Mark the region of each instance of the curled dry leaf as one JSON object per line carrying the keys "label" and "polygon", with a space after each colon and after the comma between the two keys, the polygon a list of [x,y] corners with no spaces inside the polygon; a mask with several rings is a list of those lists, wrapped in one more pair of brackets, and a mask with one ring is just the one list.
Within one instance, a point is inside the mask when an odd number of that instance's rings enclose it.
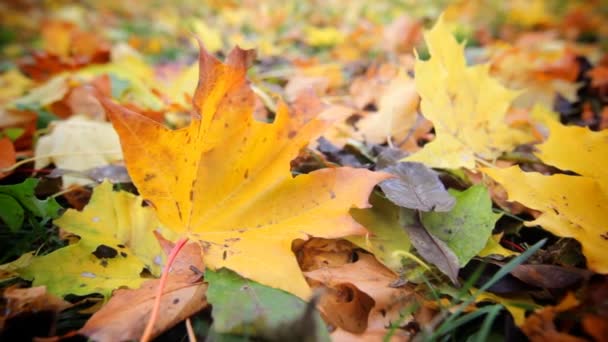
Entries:
{"label": "curled dry leaf", "polygon": [[323,169],[295,177],[290,174],[290,163],[302,148],[321,133],[326,123],[290,110],[280,102],[274,123],[257,122],[253,119],[254,95],[246,80],[246,69],[252,53],[235,47],[223,64],[202,48],[200,53],[199,82],[193,101],[195,109],[189,127],[173,131],[139,114],[117,105],[106,99],[102,101],[120,137],[128,171],[141,194],[155,205],[160,221],[178,233],[185,233],[202,244],[207,265],[213,269],[227,267],[245,277],[307,298],[311,292],[301,273],[291,250],[291,242],[295,239],[307,239],[311,236],[331,238],[365,234],[365,229],[347,213],[351,207],[368,207],[368,197],[374,185],[390,175],[359,169],[345,168]]}
{"label": "curled dry leaf", "polygon": [[[405,326],[409,320],[403,319],[402,315],[411,305],[415,305],[416,299],[412,289],[405,287],[394,288],[389,285],[399,277],[382,265],[370,254],[357,252],[358,261],[335,267],[320,268],[305,273],[306,277],[312,280],[313,284],[321,284],[329,289],[329,295],[327,299],[322,298],[319,304],[321,312],[333,323],[345,331],[337,331],[338,336],[353,338],[370,338],[374,340],[380,340],[387,332],[387,326],[398,323]],[[399,329],[395,336],[401,338],[407,338],[408,334]],[[341,321],[335,322],[338,317]]]}
{"label": "curled dry leaf", "polygon": [[[140,338],[150,317],[160,280],[156,279],[143,283],[139,289],[120,289],[116,291],[108,303],[92,316],[78,332],[92,340],[100,342],[110,341],[136,340]],[[207,285],[201,281],[201,272],[204,267],[201,255],[201,247],[196,243],[190,243],[183,247],[169,273],[163,294],[160,300],[160,314],[151,336],[157,336],[164,331],[207,306],[206,295]]]}
{"label": "curled dry leaf", "polygon": [[47,292],[45,285],[36,287],[24,288],[10,287],[4,290],[2,295],[3,303],[3,311],[0,317],[0,331],[4,329],[7,321],[8,320],[19,315],[38,313],[44,311],[49,311],[57,313],[65,309],[70,308],[72,304]]}
{"label": "curled dry leaf", "polygon": [[510,273],[517,278],[528,284],[543,288],[554,289],[567,288],[581,281],[591,274],[587,271],[576,268],[570,268],[553,265],[533,264],[522,264],[514,268]]}

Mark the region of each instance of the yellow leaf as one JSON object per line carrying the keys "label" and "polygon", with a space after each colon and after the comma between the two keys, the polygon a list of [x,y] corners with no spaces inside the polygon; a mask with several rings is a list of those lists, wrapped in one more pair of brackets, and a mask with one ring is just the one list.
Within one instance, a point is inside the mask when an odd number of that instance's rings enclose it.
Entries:
{"label": "yellow leaf", "polygon": [[604,194],[608,194],[608,130],[597,132],[593,132],[586,128],[574,126],[565,126],[561,124],[556,120],[548,120],[547,124],[550,132],[549,137],[542,145],[538,146],[539,152],[535,154],[546,164],[551,165],[563,170],[569,171],[573,171],[582,176],[591,178],[597,182],[603,190]]}
{"label": "yellow leaf", "polygon": [[50,292],[62,296],[67,294],[84,295],[97,292],[107,297],[113,289],[124,286],[136,288],[145,280],[140,275],[144,267],[149,269],[152,274],[159,275],[163,256],[161,249],[152,232],[161,228],[153,210],[149,207],[142,207],[142,198],[126,192],[113,192],[111,183],[105,181],[95,189],[89,203],[82,212],[71,209],[53,223],[68,232],[78,235],[80,239],[77,243],[57,250],[47,255],[33,258],[28,266],[18,271],[26,279],[33,279],[33,286],[46,285]]}
{"label": "yellow leaf", "polygon": [[482,292],[477,294],[475,300],[477,303],[487,301],[498,303],[504,306],[507,311],[512,315],[514,321],[517,326],[521,326],[525,321],[526,308],[533,308],[537,307],[533,300],[526,295],[521,295],[517,297],[512,298],[500,296],[489,292]]}
{"label": "yellow leaf", "polygon": [[190,126],[173,131],[143,116],[105,100],[104,104],[120,137],[128,171],[141,194],[155,205],[160,221],[177,232],[188,234],[191,239],[200,241],[204,251],[206,264],[213,269],[226,267],[263,284],[279,288],[305,298],[311,294],[291,250],[293,239],[307,239],[311,236],[331,238],[365,234],[365,229],[347,214],[351,207],[368,207],[368,196],[374,185],[389,176],[367,170],[346,168],[324,169],[295,177],[290,173],[290,162],[309,141],[319,135],[326,123],[300,113],[290,113],[284,104],[279,104],[274,123],[257,122],[253,119],[254,95],[246,82],[246,66],[252,54],[236,47],[224,64],[205,51],[201,50],[199,82],[193,101],[195,108]]}
{"label": "yellow leaf", "polygon": [[305,28],[304,37],[307,44],[314,47],[333,46],[341,43],[345,40],[345,35],[337,29],[333,27],[318,27],[310,26]]}
{"label": "yellow leaf", "polygon": [[180,72],[176,78],[172,80],[165,88],[163,92],[172,102],[186,108],[190,105],[191,90],[195,88],[198,80],[198,63],[194,63]]}
{"label": "yellow leaf", "polygon": [[68,91],[68,80],[66,74],[61,74],[54,77],[42,85],[32,89],[26,95],[16,99],[9,104],[8,107],[13,107],[18,105],[29,106],[45,106],[63,98]]}
{"label": "yellow leaf", "polygon": [[0,75],[0,106],[2,106],[10,100],[22,95],[25,91],[31,87],[34,82],[15,69],[12,69]]}
{"label": "yellow leaf", "polygon": [[[52,131],[38,140],[35,151],[36,162],[34,167],[41,168],[53,163],[59,168],[70,170],[81,171],[109,164],[122,158],[119,139],[110,123],[94,121],[82,116],[74,116],[64,121],[57,121],[52,124]],[[63,185],[67,187],[72,184],[89,184],[91,180],[65,175],[63,179]]]}
{"label": "yellow leaf", "polygon": [[502,237],[502,233],[500,234],[492,235],[488,240],[483,250],[478,253],[478,256],[482,257],[491,256],[499,256],[503,258],[518,255],[519,253],[510,250],[503,247],[499,243]]}
{"label": "yellow leaf", "polygon": [[93,65],[80,70],[74,74],[75,77],[87,79],[106,74],[114,75],[119,78],[129,81],[129,88],[127,101],[133,102],[145,108],[149,108],[153,110],[159,110],[163,108],[163,104],[159,98],[153,93],[150,85],[155,83],[154,70],[141,57],[133,53],[127,53],[114,59],[111,63],[100,65]]}
{"label": "yellow leaf", "polygon": [[424,116],[433,122],[437,137],[418,152],[405,159],[420,162],[436,168],[463,168],[474,169],[476,158],[491,159],[529,139],[525,134],[509,127],[504,118],[506,111],[519,92],[507,89],[489,75],[489,64],[466,66],[464,47],[457,42],[440,17],[433,29],[424,34],[431,56],[428,61],[423,61],[418,57],[415,66],[415,81],[417,90],[421,97],[421,109]]}
{"label": "yellow leaf", "polygon": [[207,50],[214,53],[222,49],[223,45],[222,38],[220,30],[214,28],[208,25],[202,20],[196,20],[192,23],[192,27],[195,34],[201,41]]}
{"label": "yellow leaf", "polygon": [[558,123],[549,121],[550,135],[546,142],[538,146],[538,155],[544,162],[566,170],[573,170],[582,176],[558,174],[547,176],[537,173],[525,173],[515,166],[505,169],[483,169],[484,172],[505,187],[509,195],[509,200],[518,202],[543,213],[533,222],[526,222],[527,226],[539,225],[558,236],[575,238],[580,242],[589,268],[599,273],[608,273],[608,260],[605,256],[605,252],[608,248],[608,230],[606,226],[608,219],[608,185],[605,168],[608,164],[608,152],[607,147],[608,131],[595,132],[579,127],[565,127]]}

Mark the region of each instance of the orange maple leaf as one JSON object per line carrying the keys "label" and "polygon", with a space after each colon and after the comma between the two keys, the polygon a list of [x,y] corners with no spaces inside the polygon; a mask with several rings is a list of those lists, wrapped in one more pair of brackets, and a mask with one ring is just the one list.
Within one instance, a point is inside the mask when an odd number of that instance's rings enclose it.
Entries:
{"label": "orange maple leaf", "polygon": [[368,197],[375,184],[389,176],[362,169],[342,168],[324,169],[293,177],[290,171],[290,162],[310,140],[320,135],[327,123],[308,115],[290,112],[285,104],[279,103],[276,117],[273,123],[258,122],[253,119],[254,95],[246,79],[247,64],[253,54],[237,47],[230,54],[225,65],[201,48],[199,83],[193,98],[194,109],[190,126],[177,130],[171,130],[137,113],[115,104],[106,99],[102,100],[119,135],[128,171],[141,194],[153,203],[163,224],[200,242],[205,254],[205,263],[213,269],[226,267],[260,283],[282,289],[304,298],[309,296],[310,290],[302,275],[291,249],[293,239],[307,239],[312,236],[331,238],[363,234],[367,231],[347,213],[351,207],[369,207]]}

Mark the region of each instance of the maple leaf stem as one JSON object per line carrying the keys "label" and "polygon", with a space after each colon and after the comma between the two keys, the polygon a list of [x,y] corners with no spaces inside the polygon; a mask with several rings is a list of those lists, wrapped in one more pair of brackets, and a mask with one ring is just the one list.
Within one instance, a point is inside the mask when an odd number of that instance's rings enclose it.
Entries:
{"label": "maple leaf stem", "polygon": [[167,263],[162,273],[159,285],[156,292],[155,299],[152,312],[145,329],[139,342],[146,342],[150,341],[154,326],[157,320],[160,308],[161,300],[163,291],[165,287],[168,276],[171,268],[179,252],[188,241],[188,238],[184,237],[185,238],[180,238],[172,249],[168,257]]}

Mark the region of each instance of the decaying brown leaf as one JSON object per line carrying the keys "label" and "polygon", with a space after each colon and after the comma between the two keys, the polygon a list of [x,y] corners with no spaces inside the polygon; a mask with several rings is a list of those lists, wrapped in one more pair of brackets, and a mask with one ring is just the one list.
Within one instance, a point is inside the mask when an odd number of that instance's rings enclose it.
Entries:
{"label": "decaying brown leaf", "polygon": [[[92,316],[78,332],[92,340],[101,341],[136,340],[140,338],[149,319],[156,293],[160,280],[146,281],[140,288],[135,290],[125,289],[120,289],[116,291],[108,303],[99,311]],[[204,267],[201,255],[201,247],[196,243],[188,243],[180,252],[168,276],[166,286],[161,299],[160,314],[152,335],[156,336],[181,321],[204,308],[207,304],[205,295],[207,287],[201,280],[201,275]],[[172,245],[161,238],[161,243],[165,248]]]}

